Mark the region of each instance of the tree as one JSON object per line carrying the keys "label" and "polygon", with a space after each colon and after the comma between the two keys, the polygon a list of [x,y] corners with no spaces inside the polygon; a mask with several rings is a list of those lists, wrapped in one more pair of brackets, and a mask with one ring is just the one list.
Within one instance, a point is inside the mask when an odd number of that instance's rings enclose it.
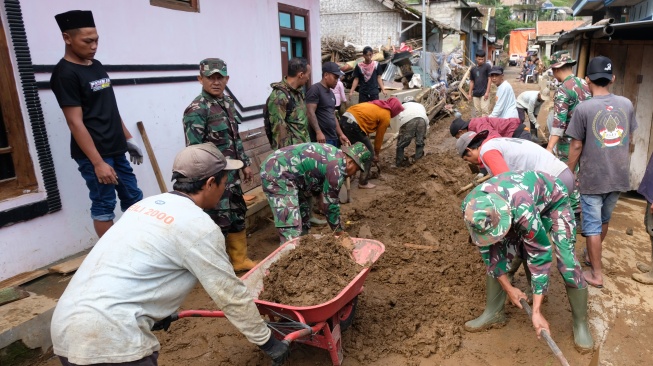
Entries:
{"label": "tree", "polygon": [[496,27],[497,31],[497,39],[503,39],[503,37],[510,33],[511,30],[519,28],[532,28],[536,25],[534,21],[526,22],[511,19],[511,11],[509,7],[504,7],[498,8],[495,14]]}

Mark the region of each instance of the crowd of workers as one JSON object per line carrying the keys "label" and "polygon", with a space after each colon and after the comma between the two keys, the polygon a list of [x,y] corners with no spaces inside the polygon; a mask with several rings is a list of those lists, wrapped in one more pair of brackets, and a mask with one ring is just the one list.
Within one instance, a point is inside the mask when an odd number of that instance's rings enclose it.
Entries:
{"label": "crowd of workers", "polygon": [[[70,11],[55,16],[67,48],[51,77],[51,86],[71,131],[71,152],[90,191],[92,217],[99,240],[71,281],[54,311],[51,329],[54,351],[64,365],[156,365],[160,345],[151,330],[153,323],[176,311],[198,280],[234,326],[276,362],[285,360],[289,345],[276,339],[262,320],[250,294],[234,272],[251,269],[257,264],[247,255],[246,209],[241,183],[252,179],[252,162],[244,150],[238,129],[239,120],[232,99],[224,93],[229,77],[226,61],[210,57],[198,63],[201,92],[182,113],[186,146],[173,160],[173,191],[144,199],[125,154],[129,152],[132,163],[141,164],[143,156],[121,119],[109,76],[95,56],[98,37],[91,11]],[[547,150],[533,142],[531,132],[542,102],[549,98],[546,90],[516,97],[500,66],[486,67],[483,53],[478,52],[469,91],[481,116],[470,120],[455,119],[450,128],[459,155],[468,162],[482,166],[495,177],[476,187],[463,201],[461,209],[472,242],[478,245],[487,268],[487,307],[482,315],[464,325],[474,332],[505,322],[504,303],[506,296],[518,307],[525,294],[511,285],[509,277],[522,263],[530,281],[533,299],[533,324],[538,334],[549,327],[540,310],[547,289],[550,264],[555,253],[571,305],[576,346],[586,351],[594,345],[587,324],[587,285],[602,287],[601,244],[607,233],[610,216],[620,192],[628,189],[629,150],[636,124],[631,102],[608,92],[613,79],[610,60],[600,56],[590,61],[585,81],[570,73],[575,62],[565,52],[553,55],[553,75],[562,83],[554,97],[555,118]],[[378,162],[384,135],[389,128],[398,133],[395,165],[407,165],[404,149],[415,139],[415,160],[424,156],[424,140],[430,124],[424,106],[411,100],[379,99],[379,92],[387,94],[370,47],[364,49],[364,61],[356,65],[354,87],[359,86],[359,103],[337,111],[349,102],[339,79],[343,74],[334,62],[322,64],[322,78],[304,92],[312,67],[302,57],[289,60],[286,78],[274,84],[265,105],[264,122],[273,151],[260,165],[260,175],[281,244],[307,233],[312,224],[322,224],[312,213],[319,210],[336,235],[342,234],[339,193],[345,179],[360,171],[359,189],[374,189],[368,178],[372,164]],[[575,255],[576,205],[570,198],[579,190],[582,235],[587,237],[589,271],[583,272]],[[653,168],[649,165],[641,189],[653,211]],[[650,267],[642,264],[638,282],[653,283]],[[490,81],[498,87],[495,108],[489,112]],[[124,215],[113,224],[117,192]],[[652,212],[647,212],[647,231],[653,235]]]}

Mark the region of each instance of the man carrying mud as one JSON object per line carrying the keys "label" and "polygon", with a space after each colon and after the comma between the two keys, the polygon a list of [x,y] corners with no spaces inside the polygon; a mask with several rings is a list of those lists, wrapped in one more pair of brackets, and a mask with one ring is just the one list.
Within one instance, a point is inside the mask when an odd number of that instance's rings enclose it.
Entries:
{"label": "man carrying mud", "polygon": [[[521,308],[520,299],[526,299],[526,295],[520,290],[512,286],[507,275],[516,256],[526,259],[533,297],[533,311],[532,322],[539,338],[542,329],[550,333],[549,324],[540,312],[543,298],[548,289],[550,268],[554,251],[559,270],[565,283],[572,312],[574,340],[577,349],[582,352],[590,351],[594,344],[588,327],[587,310],[588,289],[574,252],[576,234],[574,216],[569,204],[569,198],[561,181],[546,173],[529,171],[505,173],[490,179],[472,190],[461,205],[465,222],[473,243],[479,246],[482,258],[487,267],[486,288],[486,308],[481,316],[465,323],[465,329],[474,332],[505,324],[506,319],[504,308],[506,293],[514,305]],[[549,241],[548,234],[555,245]]]}
{"label": "man carrying mud", "polygon": [[339,149],[329,144],[309,143],[294,145],[277,150],[269,156],[262,162],[260,174],[263,188],[273,213],[275,225],[278,230],[281,244],[308,233],[310,226],[309,218],[310,206],[307,199],[308,193],[323,193],[323,203],[326,209],[327,220],[333,232],[342,232],[343,228],[340,221],[340,213],[339,192],[347,176],[353,176],[359,169],[364,171],[366,163],[372,159],[371,153],[363,143],[359,142]]}
{"label": "man carrying mud", "polygon": [[215,207],[226,189],[228,173],[243,168],[242,161],[226,159],[212,142],[188,146],[178,154],[173,163],[174,191],[146,198],[131,206],[117,223],[108,230],[91,251],[73,277],[59,301],[52,316],[51,331],[54,352],[64,366],[87,365],[156,366],[160,343],[150,330],[155,322],[165,318],[177,310],[198,281],[232,323],[250,342],[256,344],[279,365],[287,356],[288,346],[274,337],[261,317],[247,287],[235,274],[225,249],[225,240],[220,228],[204,210]]}

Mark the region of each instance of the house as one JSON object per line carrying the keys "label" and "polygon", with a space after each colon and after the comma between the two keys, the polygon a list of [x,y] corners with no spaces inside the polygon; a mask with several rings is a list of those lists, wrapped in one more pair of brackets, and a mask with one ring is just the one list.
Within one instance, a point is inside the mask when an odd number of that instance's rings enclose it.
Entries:
{"label": "house", "polygon": [[[473,19],[483,17],[477,6],[468,3],[464,0],[432,0],[428,2],[427,11],[427,15],[440,22],[449,25],[458,32],[444,36],[442,51],[446,53],[451,51],[462,43],[465,56],[472,59],[476,49],[480,48],[483,43],[482,36],[484,27],[480,21]],[[416,9],[421,9],[421,5],[411,5]]]}
{"label": "house", "polygon": [[[648,67],[648,62],[653,56],[653,40],[650,35],[653,34],[653,20],[609,24],[585,26],[563,33],[555,45],[556,50],[568,50],[578,62],[575,71],[580,78],[585,76],[589,59],[600,55],[608,57],[612,60],[612,70],[616,79],[611,88],[612,93],[624,96],[631,100],[635,109],[638,127],[632,138],[635,147],[630,159],[630,188],[634,190],[638,187],[643,177],[649,158],[653,152],[653,131],[652,127],[653,113],[653,105],[650,101],[653,94],[653,70]],[[635,4],[625,10],[628,15],[638,11],[632,10],[640,5]],[[590,15],[595,19],[601,16],[581,10],[579,13]],[[603,16],[614,10],[597,9]]]}
{"label": "house", "polygon": [[[359,45],[377,47],[381,45],[397,45],[407,39],[422,38],[422,25],[421,6],[418,10],[410,7],[405,3],[399,0],[320,0],[320,28],[322,37],[343,37],[348,41]],[[440,52],[444,34],[456,33],[456,28],[440,21],[431,16],[426,16],[426,23],[427,45],[426,50],[432,52]]]}
{"label": "house", "polygon": [[536,44],[540,45],[540,50],[543,50],[540,56],[550,57],[552,45],[557,41],[561,33],[572,30],[587,24],[589,22],[582,20],[573,20],[569,21],[537,21],[536,26]]}
{"label": "house", "polygon": [[[63,115],[49,86],[49,79],[54,66],[63,55],[64,44],[53,15],[73,9],[93,10],[100,40],[97,58],[106,66],[114,88],[122,118],[142,148],[143,143],[135,122],[143,121],[168,189],[173,157],[185,145],[181,121],[183,110],[201,91],[197,78],[199,61],[207,57],[221,57],[227,62],[230,78],[227,91],[235,100],[241,120],[240,131],[250,155],[256,161],[269,150],[262,128],[262,107],[270,91],[269,84],[281,79],[285,63],[290,57],[304,56],[313,64],[320,64],[319,3],[313,0],[265,0],[214,1],[206,0],[97,0],[92,2],[80,0],[5,0],[0,8],[0,103],[1,107],[0,152],[0,280],[41,267],[90,247],[97,241],[90,216],[90,202],[85,184],[69,151],[70,134]],[[143,164],[133,168],[145,196],[160,193],[148,156]],[[314,67],[311,80],[321,79],[320,67]]]}

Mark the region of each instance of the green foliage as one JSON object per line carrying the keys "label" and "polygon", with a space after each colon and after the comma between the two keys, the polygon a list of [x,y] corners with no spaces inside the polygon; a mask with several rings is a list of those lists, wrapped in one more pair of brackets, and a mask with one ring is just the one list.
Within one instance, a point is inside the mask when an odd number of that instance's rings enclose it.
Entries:
{"label": "green foliage", "polygon": [[510,8],[506,7],[497,9],[495,18],[496,22],[497,32],[497,38],[502,40],[504,36],[509,35],[511,30],[519,28],[535,28],[535,21],[525,22],[517,20],[511,20],[510,17],[511,13]]}

